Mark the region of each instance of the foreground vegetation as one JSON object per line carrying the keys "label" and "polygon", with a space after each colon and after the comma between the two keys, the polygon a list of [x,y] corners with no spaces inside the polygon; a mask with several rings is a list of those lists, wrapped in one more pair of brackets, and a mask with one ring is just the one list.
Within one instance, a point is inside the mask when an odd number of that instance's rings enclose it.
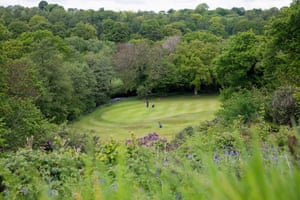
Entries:
{"label": "foreground vegetation", "polygon": [[[282,129],[272,134],[266,134],[267,126],[253,127],[249,128],[236,122],[230,127],[225,128],[213,121],[207,121],[194,128],[188,128],[179,133],[171,142],[167,142],[156,135],[149,135],[143,138],[133,138],[125,143],[112,140],[105,142],[87,136],[79,142],[61,139],[57,137],[53,144],[47,145],[41,150],[33,150],[29,148],[21,150],[16,153],[10,153],[0,160],[1,193],[2,199],[114,199],[271,199],[299,199],[300,195],[298,188],[300,181],[299,158],[293,156],[288,150],[287,134],[299,134],[296,129]],[[299,152],[299,147],[293,146],[295,150]]]}

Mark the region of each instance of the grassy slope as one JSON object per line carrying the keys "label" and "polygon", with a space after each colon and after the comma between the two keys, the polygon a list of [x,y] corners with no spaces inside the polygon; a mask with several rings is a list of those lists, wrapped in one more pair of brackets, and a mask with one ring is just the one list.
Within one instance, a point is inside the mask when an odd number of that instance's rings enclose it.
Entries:
{"label": "grassy slope", "polygon": [[[112,137],[116,139],[122,139],[129,138],[132,132],[137,136],[143,136],[151,132],[155,132],[162,136],[170,138],[181,130],[189,125],[194,125],[199,123],[199,121],[212,119],[215,112],[219,107],[219,101],[217,96],[181,96],[177,97],[172,97],[156,98],[150,99],[150,105],[147,109],[144,100],[129,99],[100,108],[88,115],[83,117],[78,121],[70,126],[77,131],[90,131],[96,133],[103,138],[108,138]],[[164,128],[159,128],[158,124],[159,120],[162,124]],[[151,109],[151,104],[155,104],[155,108]]]}

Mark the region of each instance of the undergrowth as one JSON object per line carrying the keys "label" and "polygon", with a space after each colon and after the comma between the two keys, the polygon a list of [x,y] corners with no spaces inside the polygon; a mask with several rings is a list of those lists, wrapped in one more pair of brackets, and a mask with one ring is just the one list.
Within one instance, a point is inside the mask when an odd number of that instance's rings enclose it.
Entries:
{"label": "undergrowth", "polygon": [[74,199],[78,200],[119,199],[167,199],[254,199],[300,199],[300,193],[298,187],[300,183],[299,155],[291,155],[288,148],[287,136],[292,134],[298,137],[297,129],[281,129],[277,132],[264,136],[257,130],[267,130],[267,124],[263,127],[247,126],[237,122],[226,129],[212,121],[203,123],[197,127],[185,129],[176,136],[172,142],[167,142],[156,134],[152,133],[142,138],[136,138],[132,136],[131,140],[120,142],[113,140],[104,142],[98,141],[94,138],[89,138],[83,151],[73,146],[57,143],[64,141],[58,139],[53,142],[53,150],[44,150],[21,149],[15,153],[9,153],[3,154],[0,160],[0,184],[1,194],[0,199]]}

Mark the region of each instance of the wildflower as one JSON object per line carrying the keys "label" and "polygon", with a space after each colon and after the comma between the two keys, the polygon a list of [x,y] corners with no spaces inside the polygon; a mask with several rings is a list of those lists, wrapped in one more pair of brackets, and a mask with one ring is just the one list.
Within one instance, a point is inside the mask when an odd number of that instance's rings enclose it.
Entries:
{"label": "wildflower", "polygon": [[213,158],[214,156],[214,162],[217,163],[218,163],[220,159],[219,155],[215,152]]}
{"label": "wildflower", "polygon": [[59,193],[55,190],[50,190],[52,189],[48,190],[48,194],[51,196],[57,196],[58,194]]}
{"label": "wildflower", "polygon": [[20,191],[20,193],[24,195],[28,193],[28,189],[26,188],[22,188]]}
{"label": "wildflower", "polygon": [[112,186],[113,191],[114,190],[117,190],[118,188],[117,182],[116,184],[115,182]]}
{"label": "wildflower", "polygon": [[181,193],[177,193],[176,195],[176,199],[182,199],[182,197]]}
{"label": "wildflower", "polygon": [[186,156],[188,159],[192,159],[192,154],[186,154]]}
{"label": "wildflower", "polygon": [[104,184],[105,182],[105,180],[103,179],[99,179],[98,182],[100,184]]}

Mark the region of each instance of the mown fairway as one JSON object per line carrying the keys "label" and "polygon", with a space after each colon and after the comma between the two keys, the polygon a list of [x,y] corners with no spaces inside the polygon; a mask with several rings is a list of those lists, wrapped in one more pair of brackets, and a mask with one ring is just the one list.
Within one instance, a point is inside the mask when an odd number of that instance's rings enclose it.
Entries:
{"label": "mown fairway", "polygon": [[[151,132],[155,132],[162,136],[169,138],[169,139],[184,128],[190,125],[197,125],[200,121],[212,119],[216,110],[219,108],[219,101],[217,96],[179,96],[171,97],[155,98],[149,99],[149,108],[146,108],[145,100],[128,99],[100,108],[88,115],[83,117],[78,121],[72,124],[71,127],[77,132],[94,132],[102,138],[106,138],[123,139],[130,138],[131,133],[138,137],[146,135]],[[161,122],[163,127],[159,128],[159,121]],[[150,107],[155,103],[155,108]]]}

